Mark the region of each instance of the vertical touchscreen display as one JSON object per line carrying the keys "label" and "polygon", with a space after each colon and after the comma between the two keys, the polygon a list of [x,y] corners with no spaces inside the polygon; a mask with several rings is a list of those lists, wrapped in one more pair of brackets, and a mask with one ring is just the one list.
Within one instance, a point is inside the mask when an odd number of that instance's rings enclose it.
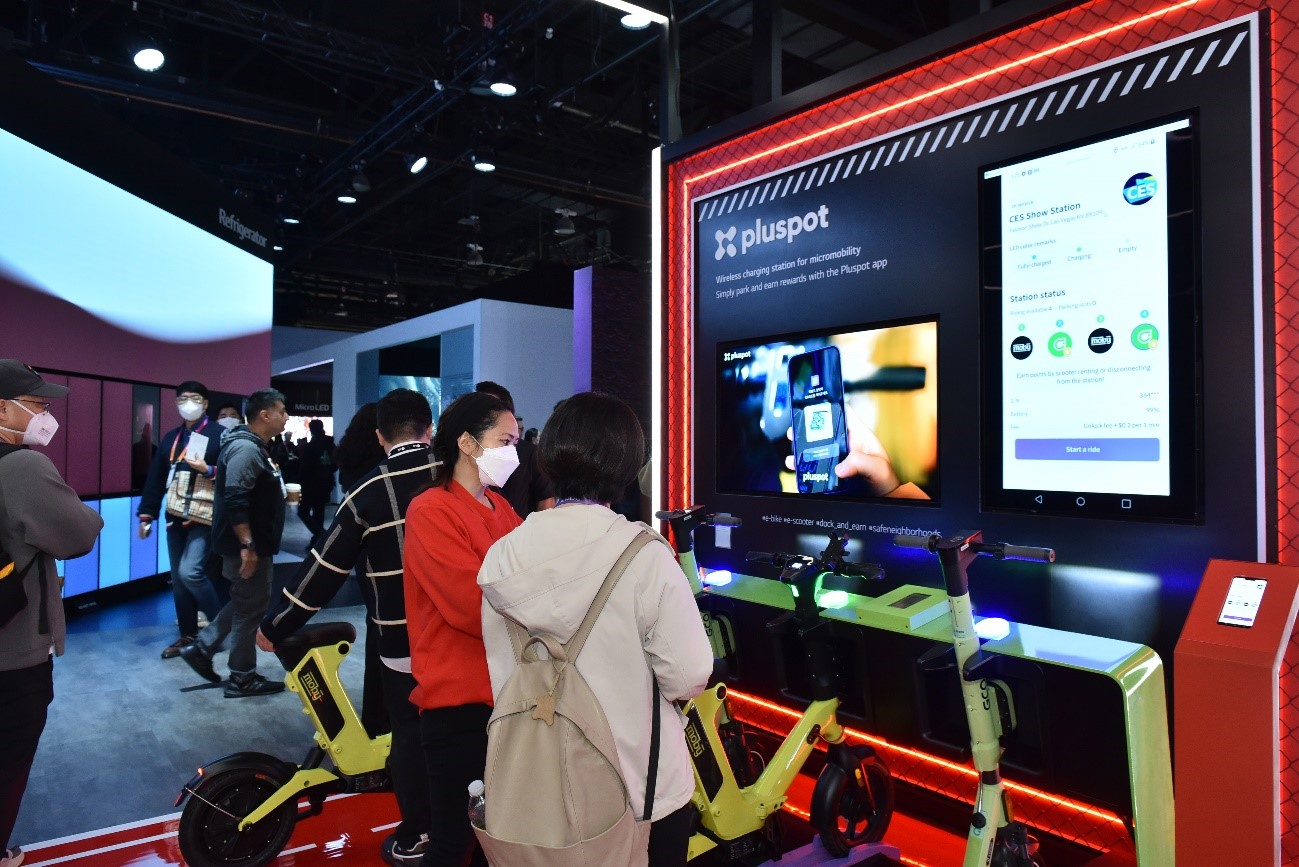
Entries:
{"label": "vertical touchscreen display", "polygon": [[1253,626],[1266,585],[1266,579],[1236,576],[1232,579],[1227,597],[1221,610],[1218,622],[1222,624],[1247,628]]}
{"label": "vertical touchscreen display", "polygon": [[822,493],[835,491],[840,484],[833,468],[848,454],[847,435],[844,413],[844,390],[839,351],[832,345],[792,357],[788,364],[788,380],[793,413],[791,425],[793,430],[796,481],[799,493]]}
{"label": "vertical touchscreen display", "polygon": [[1182,118],[999,166],[984,172],[985,388],[991,409],[985,455],[985,505],[1121,517],[1187,518],[1196,516],[1196,392],[1193,140],[1191,119]]}

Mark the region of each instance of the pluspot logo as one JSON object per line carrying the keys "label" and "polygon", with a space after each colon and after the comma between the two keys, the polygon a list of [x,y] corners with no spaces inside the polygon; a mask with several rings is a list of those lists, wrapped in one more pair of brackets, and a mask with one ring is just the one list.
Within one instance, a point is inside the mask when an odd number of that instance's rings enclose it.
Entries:
{"label": "pluspot logo", "polygon": [[1149,173],[1142,172],[1134,175],[1127,180],[1124,186],[1123,193],[1125,200],[1132,205],[1141,205],[1151,200],[1156,194],[1158,187],[1157,180]]}
{"label": "pluspot logo", "polygon": [[718,245],[715,255],[715,260],[720,260],[728,256],[733,257],[737,255],[737,249],[733,241],[737,233],[737,229],[734,225],[725,231],[721,230],[715,231],[715,239]]}
{"label": "pluspot logo", "polygon": [[[822,206],[801,216],[793,215],[770,222],[765,222],[760,218],[755,219],[753,227],[739,230],[734,225],[725,230],[715,230],[715,236],[718,246],[715,252],[715,260],[746,254],[751,247],[780,240],[793,243],[795,237],[829,226],[829,206]],[[741,244],[738,249],[733,243],[738,230]]]}

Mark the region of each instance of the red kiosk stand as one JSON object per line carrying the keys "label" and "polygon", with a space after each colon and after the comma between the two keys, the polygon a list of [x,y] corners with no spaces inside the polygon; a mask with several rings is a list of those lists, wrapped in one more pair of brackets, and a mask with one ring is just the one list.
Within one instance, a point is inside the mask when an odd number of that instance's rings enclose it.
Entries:
{"label": "red kiosk stand", "polygon": [[1176,844],[1178,867],[1238,864],[1263,867],[1299,862],[1299,680],[1299,635],[1294,632],[1299,604],[1299,567],[1212,559],[1207,568],[1175,650],[1174,681]]}

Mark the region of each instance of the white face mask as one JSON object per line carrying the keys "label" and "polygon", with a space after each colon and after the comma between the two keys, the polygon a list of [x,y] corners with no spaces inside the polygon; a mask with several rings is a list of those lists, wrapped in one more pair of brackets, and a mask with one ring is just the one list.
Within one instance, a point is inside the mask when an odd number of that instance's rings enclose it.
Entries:
{"label": "white face mask", "polygon": [[232,417],[222,417],[217,419],[217,424],[227,430],[232,429],[240,424],[239,419]]}
{"label": "white face mask", "polygon": [[514,471],[519,465],[519,460],[515,446],[510,445],[493,448],[484,448],[483,453],[475,458],[479,473],[480,482],[485,486],[503,487]]}
{"label": "white face mask", "polygon": [[204,408],[202,403],[197,401],[185,401],[178,404],[178,411],[183,420],[188,422],[195,421],[203,415]]}
{"label": "white face mask", "polygon": [[1,426],[0,429],[10,433],[21,433],[23,445],[47,446],[57,431],[59,426],[58,421],[46,410],[39,413],[34,413],[18,400],[13,400],[9,402],[20,407],[32,417],[25,431],[19,431]]}

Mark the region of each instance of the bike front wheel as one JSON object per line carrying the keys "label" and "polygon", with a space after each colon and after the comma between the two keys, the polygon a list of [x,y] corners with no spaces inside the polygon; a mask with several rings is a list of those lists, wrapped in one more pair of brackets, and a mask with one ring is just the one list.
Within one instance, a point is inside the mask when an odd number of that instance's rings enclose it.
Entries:
{"label": "bike front wheel", "polygon": [[894,807],[893,782],[886,765],[872,750],[863,746],[854,746],[849,749],[855,760],[852,773],[828,765],[818,779],[814,801],[829,807],[818,819],[816,828],[827,851],[835,858],[846,857],[854,847],[881,840],[891,820]]}
{"label": "bike front wheel", "polygon": [[180,850],[188,867],[262,867],[277,857],[291,836],[297,817],[297,798],[291,798],[266,817],[242,832],[238,829],[239,822],[281,787],[282,783],[256,768],[242,768],[223,772],[201,782],[192,792],[182,812],[178,832]]}

